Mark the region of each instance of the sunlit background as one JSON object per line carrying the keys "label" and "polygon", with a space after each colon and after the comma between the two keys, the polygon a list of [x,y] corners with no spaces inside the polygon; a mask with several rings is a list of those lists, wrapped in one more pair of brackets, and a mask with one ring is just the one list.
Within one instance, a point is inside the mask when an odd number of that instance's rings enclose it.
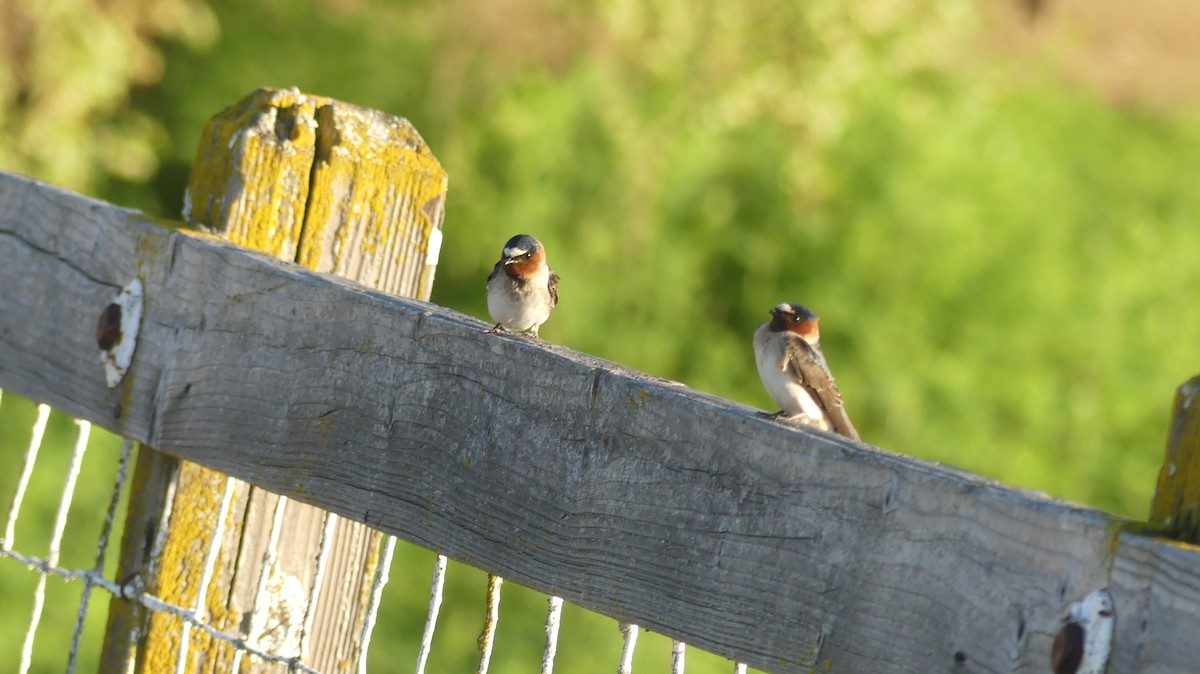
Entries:
{"label": "sunlit background", "polygon": [[[1001,481],[1132,517],[1145,517],[1162,454],[1174,387],[1199,371],[1200,205],[1200,71],[1194,31],[1200,10],[1162,0],[1132,4],[1101,0],[779,0],[754,2],[617,0],[594,7],[567,0],[451,0],[439,3],[372,0],[111,0],[13,1],[0,6],[0,167],[168,218],[176,218],[203,121],[260,86],[291,87],[408,117],[449,172],[450,188],[434,301],[486,319],[482,284],[505,239],[520,232],[539,236],[561,278],[562,303],[542,330],[543,338],[767,410],[773,407],[757,380],[748,338],[770,307],[784,300],[805,303],[822,316],[823,346],[856,424],[867,441],[887,450],[955,465]],[[424,613],[433,554],[404,547],[398,556],[371,651],[374,672],[411,670]],[[484,584],[482,573],[452,566],[432,672],[473,671]],[[493,672],[528,672],[540,656],[543,598],[509,585]],[[612,622],[568,608],[559,655],[564,673],[614,670],[618,644]],[[11,462],[27,441],[33,406],[6,393],[0,413],[0,448]],[[24,616],[33,574],[0,572],[0,602]],[[667,669],[667,642],[647,638],[636,668]],[[0,653],[18,649],[24,621],[4,620]],[[689,672],[728,671],[728,663],[689,652]],[[103,511],[108,492],[80,495],[77,509]],[[7,498],[17,477],[0,470],[0,498]],[[62,671],[61,654],[51,654],[38,671]],[[67,420],[56,419],[52,433],[67,438]]]}

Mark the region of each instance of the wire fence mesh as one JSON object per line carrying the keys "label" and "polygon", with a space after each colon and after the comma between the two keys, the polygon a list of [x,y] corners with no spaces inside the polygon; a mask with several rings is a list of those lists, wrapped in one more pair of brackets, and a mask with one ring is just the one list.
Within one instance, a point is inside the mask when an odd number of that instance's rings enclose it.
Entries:
{"label": "wire fence mesh", "polygon": [[[80,669],[85,627],[92,607],[92,592],[96,587],[121,600],[136,602],[154,612],[175,616],[180,624],[180,647],[175,669],[177,673],[187,672],[189,637],[192,630],[200,630],[210,637],[230,645],[240,654],[267,662],[285,664],[290,671],[320,674],[303,663],[303,649],[287,654],[270,652],[255,645],[253,629],[249,639],[217,629],[207,619],[203,607],[216,549],[220,542],[231,490],[226,486],[222,514],[213,524],[215,532],[205,558],[205,572],[200,585],[200,595],[194,606],[186,607],[171,604],[145,591],[138,576],[116,581],[105,576],[109,547],[127,486],[129,465],[133,454],[133,442],[123,440],[115,471],[115,480],[108,495],[108,506],[96,541],[91,568],[73,568],[61,564],[63,543],[68,534],[68,522],[92,432],[91,423],[75,420],[76,432],[68,464],[62,472],[46,555],[22,553],[17,546],[17,533],[25,521],[21,514],[35,504],[28,501],[51,416],[51,407],[39,403],[27,446],[20,460],[20,468],[5,521],[4,536],[0,541],[0,557],[14,561],[38,575],[31,595],[30,610],[14,670],[19,674],[32,671],[46,600],[48,579],[54,577],[67,581],[82,580],[76,616],[63,671],[74,672]],[[251,610],[248,624],[257,627],[263,618],[257,610]],[[48,465],[42,472],[51,474],[40,484],[45,485],[54,478],[55,468]],[[54,671],[47,657],[40,670]],[[36,528],[39,522],[32,516],[31,529]]]}
{"label": "wire fence mesh", "polygon": [[[0,546],[0,558],[8,559],[37,575],[29,599],[30,609],[17,654],[15,673],[90,670],[95,667],[95,656],[81,657],[87,649],[98,650],[104,632],[94,628],[91,642],[85,638],[86,627],[99,621],[110,600],[135,602],[153,612],[172,616],[177,620],[180,646],[173,669],[178,674],[196,670],[189,652],[192,632],[200,632],[234,650],[231,673],[239,674],[248,662],[275,663],[292,673],[321,674],[303,661],[312,639],[314,607],[320,599],[329,547],[326,542],[338,516],[327,514],[313,584],[301,599],[299,628],[281,638],[267,597],[281,592],[274,569],[287,497],[278,497],[271,512],[272,523],[252,601],[243,623],[245,634],[230,633],[215,626],[206,609],[206,595],[230,505],[234,480],[226,478],[210,544],[206,547],[199,595],[188,607],[169,603],[145,590],[140,575],[114,580],[116,562],[109,553],[110,542],[118,537],[136,447],[132,441],[116,439],[120,451],[104,453],[85,463],[94,434],[89,422],[74,420],[74,438],[46,442],[52,414],[51,407],[38,403],[18,469],[6,472],[16,476]],[[62,662],[55,635],[40,629],[47,604],[47,583],[50,578],[80,582],[70,640]],[[443,604],[449,560],[436,554],[413,671],[424,674],[430,664]],[[476,673],[486,674],[493,665],[500,619],[502,577],[487,576]],[[387,537],[370,590],[369,614],[360,634],[362,649],[354,668],[359,674],[367,672],[367,650],[388,580],[396,539]],[[545,596],[541,674],[555,672],[565,603],[560,597]],[[606,669],[631,674],[640,631],[637,625],[609,622],[619,628],[600,638],[613,641],[619,656]],[[95,537],[70,532],[67,525],[89,513],[99,494],[105,504]],[[33,530],[46,527],[33,510],[51,512],[46,554],[21,552],[33,548]],[[77,548],[84,539],[94,541],[84,564],[73,566],[63,562],[64,539]],[[671,640],[669,658],[671,674],[684,674],[686,645]],[[73,508],[81,476],[90,493],[86,509]],[[595,662],[580,670],[577,657],[561,664],[560,671],[594,671]],[[112,474],[111,488],[97,487],[95,475]],[[382,671],[408,671],[408,666],[391,662]],[[152,543],[152,560],[162,552],[161,539]],[[731,663],[722,671],[746,672],[744,666]],[[0,574],[0,585],[13,575],[7,565]],[[11,447],[0,445],[0,456],[16,455]],[[0,443],[14,436],[0,425]],[[60,444],[70,444],[70,453],[58,452]],[[173,507],[173,491],[169,490],[167,511]],[[140,671],[132,660],[124,671]],[[8,601],[9,620],[13,617],[14,603]],[[99,600],[93,601],[94,590],[102,590]],[[0,424],[13,418],[0,413]],[[5,401],[0,390],[0,412]],[[11,665],[0,661],[0,671]]]}

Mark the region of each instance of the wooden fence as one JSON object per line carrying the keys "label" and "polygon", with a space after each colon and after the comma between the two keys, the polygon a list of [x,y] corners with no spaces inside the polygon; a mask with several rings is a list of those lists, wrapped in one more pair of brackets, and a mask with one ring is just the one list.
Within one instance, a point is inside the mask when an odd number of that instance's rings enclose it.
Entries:
{"label": "wooden fence", "polygon": [[[1118,607],[1112,672],[1196,672],[1200,665],[1191,640],[1200,628],[1200,549],[1148,534],[1150,527],[830,435],[762,420],[749,408],[555,345],[481,334],[488,324],[436,305],[389,295],[214,238],[160,226],[138,213],[9,174],[0,177],[0,386],[164,451],[431,549],[513,581],[770,672],[1044,672],[1065,604],[1098,588],[1109,587]],[[1185,386],[1155,514],[1158,525],[1196,522],[1195,407]],[[98,354],[96,321],[121,288],[140,278],[145,300],[132,365],[118,386],[109,388]]]}

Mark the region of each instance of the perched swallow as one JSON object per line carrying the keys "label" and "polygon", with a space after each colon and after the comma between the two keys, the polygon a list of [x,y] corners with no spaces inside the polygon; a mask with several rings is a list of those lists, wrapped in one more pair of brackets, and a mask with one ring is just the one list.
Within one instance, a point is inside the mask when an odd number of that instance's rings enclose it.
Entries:
{"label": "perched swallow", "polygon": [[1051,655],[1051,668],[1054,674],[1104,674],[1111,650],[1115,616],[1114,600],[1105,588],[1093,592],[1082,600],[1071,603],[1063,626],[1053,641]]}
{"label": "perched swallow", "polygon": [[783,303],[770,310],[774,319],[757,327],[753,340],[757,368],[763,384],[774,401],[783,408],[780,412],[768,416],[772,418],[786,417],[823,430],[832,430],[852,439],[861,439],[844,409],[842,398],[819,346],[819,318],[803,305]]}
{"label": "perched swallow", "polygon": [[486,332],[494,334],[504,330],[519,332],[528,331],[537,339],[539,328],[548,318],[558,301],[558,277],[547,264],[544,246],[534,237],[522,234],[510,238],[503,248],[501,258],[495,265],[487,280],[487,303],[489,312],[496,325]]}

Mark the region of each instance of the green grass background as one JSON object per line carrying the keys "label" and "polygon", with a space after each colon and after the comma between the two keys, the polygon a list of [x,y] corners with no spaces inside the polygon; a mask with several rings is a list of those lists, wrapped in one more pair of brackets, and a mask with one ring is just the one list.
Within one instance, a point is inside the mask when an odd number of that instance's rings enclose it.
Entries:
{"label": "green grass background", "polygon": [[[445,235],[433,301],[486,319],[482,283],[504,240],[519,232],[539,236],[561,278],[562,303],[542,332],[544,338],[760,408],[772,407],[754,372],[748,336],[776,302],[800,301],[822,315],[824,349],[864,439],[887,450],[951,464],[998,480],[1135,518],[1146,515],[1162,453],[1174,387],[1197,372],[1200,315],[1192,301],[1200,276],[1200,191],[1200,122],[1194,110],[1114,106],[1089,89],[1066,85],[1047,64],[1007,61],[978,47],[984,26],[970,6],[946,0],[602,3],[599,7],[549,0],[416,2],[212,1],[212,40],[163,39],[160,79],[135,86],[125,108],[157,130],[148,136],[154,171],[98,170],[87,191],[160,217],[176,218],[202,122],[259,86],[292,87],[403,115],[414,122],[450,174]],[[411,669],[424,616],[433,554],[401,545],[370,652],[373,672]],[[473,671],[486,578],[476,571],[452,565],[430,672]],[[507,585],[493,673],[528,672],[540,658],[544,596]],[[17,536],[17,549],[42,554],[72,429],[57,417]],[[560,652],[563,672],[613,671],[620,643],[614,622],[568,607]],[[34,575],[0,561],[0,600],[6,608],[0,653],[17,653]],[[6,394],[0,407],[0,453],[14,467],[32,423],[33,405]],[[83,480],[71,525],[98,530],[112,474]],[[661,672],[670,660],[667,640],[644,636],[635,669]],[[49,601],[45,632],[69,639],[73,611],[66,599]],[[98,471],[115,463],[118,442],[103,433],[88,464]],[[730,671],[728,663],[690,650],[690,672]],[[62,671],[62,651],[41,650],[36,671]],[[88,566],[91,552],[72,537],[63,561]],[[0,472],[0,500],[10,494],[16,470]],[[51,590],[69,598],[79,587],[51,581]]]}

